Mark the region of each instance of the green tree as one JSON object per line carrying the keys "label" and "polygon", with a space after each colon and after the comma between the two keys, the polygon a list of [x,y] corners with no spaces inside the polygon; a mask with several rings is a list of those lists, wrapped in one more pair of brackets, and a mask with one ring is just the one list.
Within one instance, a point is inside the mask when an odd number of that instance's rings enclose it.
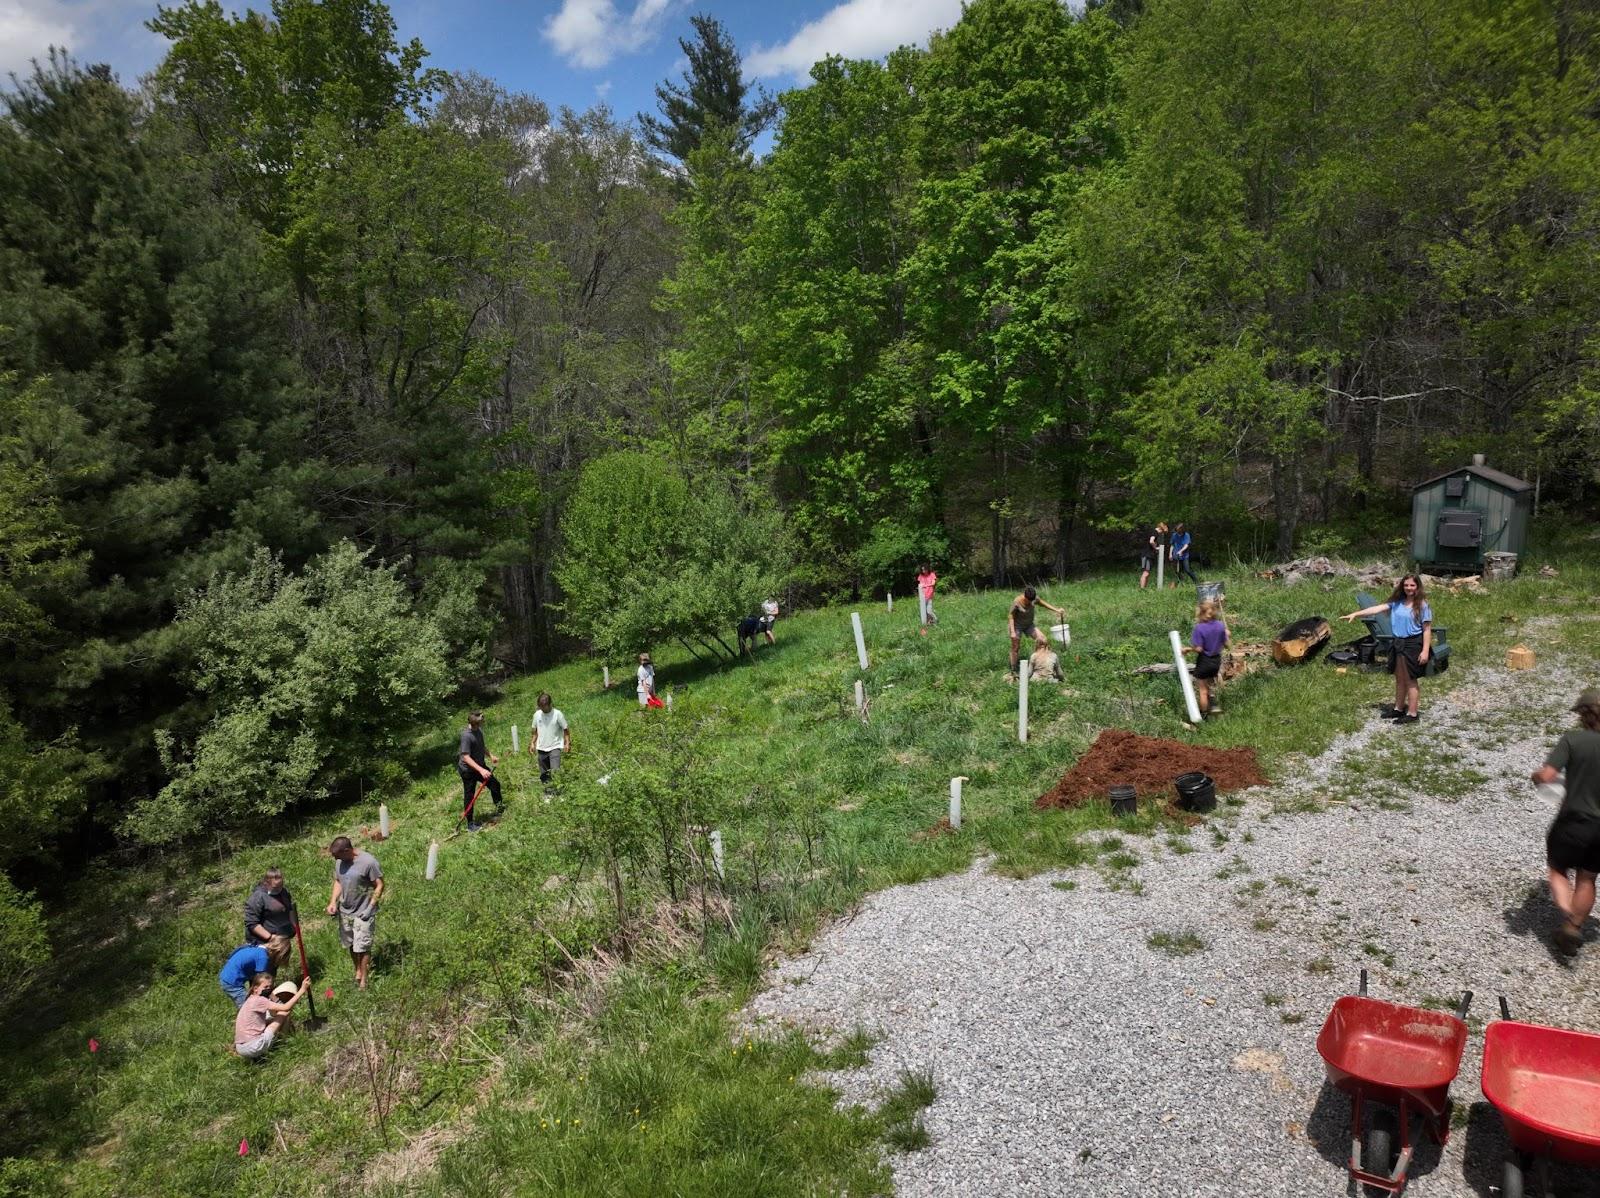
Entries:
{"label": "green tree", "polygon": [[644,650],[663,639],[715,639],[782,587],[788,571],[781,525],[772,514],[744,509],[720,480],[702,480],[692,487],[662,461],[639,452],[621,452],[597,459],[585,468],[562,522],[563,550],[554,574],[562,589],[566,628],[605,655],[615,657]]}
{"label": "green tree", "polygon": [[133,808],[124,830],[145,843],[168,843],[207,828],[275,816],[376,772],[375,764],[405,751],[418,724],[438,716],[448,682],[445,637],[433,621],[417,613],[405,586],[394,570],[370,565],[355,547],[343,542],[296,576],[278,560],[263,550],[242,573],[220,577],[185,601],[176,626],[190,659],[186,680],[208,701],[208,715],[191,736],[158,733],[162,755],[172,779],[159,794]]}
{"label": "green tree", "polygon": [[688,64],[681,83],[666,81],[655,87],[660,117],[642,114],[638,117],[646,144],[686,165],[712,129],[726,129],[736,150],[742,153],[776,115],[776,102],[762,95],[751,103],[749,86],[744,80],[739,53],[723,25],[707,13],[691,16],[695,40],[678,39]]}

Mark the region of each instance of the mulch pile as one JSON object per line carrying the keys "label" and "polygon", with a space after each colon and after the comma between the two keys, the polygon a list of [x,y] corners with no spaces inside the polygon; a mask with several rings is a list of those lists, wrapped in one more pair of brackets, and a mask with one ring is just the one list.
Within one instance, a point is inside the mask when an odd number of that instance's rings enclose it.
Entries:
{"label": "mulch pile", "polygon": [[1201,771],[1213,778],[1218,793],[1269,783],[1258,764],[1254,748],[1212,749],[1167,739],[1143,737],[1124,730],[1105,729],[1089,749],[1052,789],[1037,798],[1035,806],[1041,809],[1073,807],[1091,799],[1104,798],[1112,785],[1133,785],[1141,796],[1174,798],[1173,779],[1186,772]]}

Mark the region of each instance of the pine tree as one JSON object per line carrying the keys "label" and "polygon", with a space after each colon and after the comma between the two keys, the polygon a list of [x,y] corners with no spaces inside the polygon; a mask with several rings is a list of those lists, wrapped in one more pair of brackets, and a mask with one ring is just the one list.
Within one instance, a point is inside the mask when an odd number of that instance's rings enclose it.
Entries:
{"label": "pine tree", "polygon": [[685,164],[713,126],[733,128],[738,151],[746,151],[755,137],[776,117],[776,101],[758,92],[759,98],[754,104],[746,103],[751,89],[743,77],[740,57],[723,24],[706,13],[691,17],[697,40],[678,39],[689,64],[680,84],[668,80],[655,87],[661,117],[639,115],[645,141],[655,149]]}

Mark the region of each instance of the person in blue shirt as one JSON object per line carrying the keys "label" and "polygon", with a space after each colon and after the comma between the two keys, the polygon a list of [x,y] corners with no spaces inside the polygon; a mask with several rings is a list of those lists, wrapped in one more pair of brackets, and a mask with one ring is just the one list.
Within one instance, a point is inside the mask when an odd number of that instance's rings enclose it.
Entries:
{"label": "person in blue shirt", "polygon": [[1394,638],[1389,667],[1395,678],[1395,700],[1393,706],[1383,709],[1383,718],[1393,719],[1398,725],[1418,722],[1419,680],[1432,654],[1432,611],[1426,600],[1422,581],[1416,574],[1408,574],[1398,582],[1388,601],[1344,616],[1347,622],[1366,616],[1388,613]]}
{"label": "person in blue shirt", "polygon": [[1175,527],[1170,544],[1170,557],[1174,567],[1172,587],[1177,588],[1180,579],[1185,576],[1197,585],[1200,581],[1191,568],[1191,549],[1192,539],[1184,523],[1178,522]]}
{"label": "person in blue shirt", "polygon": [[234,1001],[236,1008],[242,1007],[247,997],[251,981],[258,974],[271,972],[267,947],[260,945],[245,945],[233,951],[219,973],[218,979],[222,989]]}

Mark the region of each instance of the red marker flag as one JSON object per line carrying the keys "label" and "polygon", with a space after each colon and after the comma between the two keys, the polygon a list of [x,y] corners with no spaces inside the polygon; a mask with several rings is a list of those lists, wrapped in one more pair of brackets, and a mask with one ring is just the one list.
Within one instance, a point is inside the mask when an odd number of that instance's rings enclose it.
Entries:
{"label": "red marker flag", "polygon": [[249,1155],[248,1139],[241,1139],[239,1147],[239,1154],[241,1157]]}
{"label": "red marker flag", "polygon": [[97,1053],[100,1046],[98,1040],[92,1037],[90,1037],[88,1041],[88,1048],[91,1053]]}
{"label": "red marker flag", "polygon": [[330,987],[325,990],[325,999],[332,999],[334,995],[334,990]]}

